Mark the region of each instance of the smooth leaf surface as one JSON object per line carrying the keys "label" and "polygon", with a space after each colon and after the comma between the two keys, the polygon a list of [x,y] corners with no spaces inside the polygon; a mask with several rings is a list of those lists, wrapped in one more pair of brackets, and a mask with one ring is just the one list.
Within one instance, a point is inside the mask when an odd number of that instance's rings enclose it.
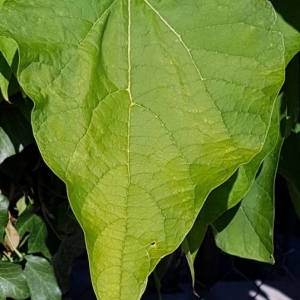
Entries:
{"label": "smooth leaf surface", "polygon": [[0,261],[0,300],[4,300],[8,297],[10,297],[17,300],[22,299],[27,299],[30,295],[27,283],[24,274],[20,265],[8,262],[4,262]]}
{"label": "smooth leaf surface", "polygon": [[192,225],[208,193],[227,179],[242,164],[246,163],[262,149],[268,131],[274,100],[283,81],[284,51],[281,34],[274,30],[275,14],[268,1],[184,1],[133,0],[79,1],[57,1],[34,0],[30,2],[10,0],[4,4],[0,14],[0,31],[17,41],[20,55],[18,78],[23,89],[35,102],[32,118],[36,138],[45,160],[67,184],[72,207],[85,232],[94,287],[100,299],[138,299],[144,290],[147,276],[162,257],[176,249]]}
{"label": "smooth leaf surface", "polygon": [[61,300],[61,292],[56,281],[54,274],[53,269],[49,262],[45,259],[41,257],[28,255],[24,257],[26,258],[26,263],[24,271],[29,288],[31,295],[31,300]]}
{"label": "smooth leaf surface", "polygon": [[0,243],[3,243],[3,239],[6,225],[7,225],[8,221],[8,210],[9,202],[7,198],[5,196],[0,193]]}
{"label": "smooth leaf surface", "polygon": [[30,234],[27,241],[28,245],[28,254],[35,253],[42,253],[46,257],[50,257],[49,251],[46,245],[47,229],[45,224],[43,220],[30,209],[22,213],[18,218],[15,226],[19,234],[20,238],[23,238],[26,233]]}
{"label": "smooth leaf surface", "polygon": [[[273,235],[274,213],[274,186],[280,151],[284,138],[284,131],[282,135],[279,121],[279,115],[282,108],[281,102],[283,97],[281,94],[276,110],[278,115],[277,122],[277,131],[276,146],[266,158],[263,162],[261,169],[250,189],[243,199],[240,205],[234,209],[234,216],[231,218],[232,211],[227,212],[217,219],[212,225],[214,231],[217,246],[227,253],[242,257],[270,263],[274,263],[273,250]],[[284,113],[280,118],[285,121]]]}

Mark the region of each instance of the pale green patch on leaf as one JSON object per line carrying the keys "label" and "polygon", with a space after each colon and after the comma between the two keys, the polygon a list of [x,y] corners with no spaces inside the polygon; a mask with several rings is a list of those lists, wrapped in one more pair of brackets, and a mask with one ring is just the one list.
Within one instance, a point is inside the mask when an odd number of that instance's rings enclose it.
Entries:
{"label": "pale green patch on leaf", "polygon": [[31,300],[61,300],[61,292],[56,281],[54,274],[53,269],[48,260],[41,257],[35,256],[25,255],[26,263],[24,271],[31,295]]}
{"label": "pale green patch on leaf", "polygon": [[221,215],[227,210],[233,207],[244,197],[251,187],[261,164],[267,156],[275,147],[278,136],[278,111],[274,110],[272,116],[271,123],[264,146],[260,152],[250,160],[247,164],[240,166],[238,170],[223,184],[212,191],[205,203],[198,217],[204,221],[208,225],[212,223],[215,219]]}
{"label": "pale green patch on leaf", "polygon": [[8,297],[18,300],[21,299],[27,299],[30,295],[27,283],[24,274],[20,265],[14,263],[8,262],[4,262],[0,261],[0,300],[4,300]]}
{"label": "pale green patch on leaf", "polygon": [[17,42],[20,56],[18,79],[23,89],[35,102],[32,118],[35,135],[44,159],[67,184],[71,205],[85,232],[93,283],[98,299],[139,299],[145,288],[147,277],[161,258],[176,249],[192,226],[208,194],[232,175],[241,164],[245,164],[262,150],[269,127],[274,101],[283,80],[284,64],[282,34],[274,30],[275,14],[269,2],[257,0],[249,1],[187,1],[130,0],[80,1],[34,0],[29,4],[24,0],[5,2],[0,13],[0,30]]}

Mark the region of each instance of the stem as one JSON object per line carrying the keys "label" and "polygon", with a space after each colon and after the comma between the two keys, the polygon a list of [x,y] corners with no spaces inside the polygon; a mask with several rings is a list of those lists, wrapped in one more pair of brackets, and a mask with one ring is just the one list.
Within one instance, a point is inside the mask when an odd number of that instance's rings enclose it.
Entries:
{"label": "stem", "polygon": [[5,231],[8,239],[10,243],[13,250],[22,261],[23,257],[23,256],[17,249],[13,244],[8,231],[6,227],[5,230]]}

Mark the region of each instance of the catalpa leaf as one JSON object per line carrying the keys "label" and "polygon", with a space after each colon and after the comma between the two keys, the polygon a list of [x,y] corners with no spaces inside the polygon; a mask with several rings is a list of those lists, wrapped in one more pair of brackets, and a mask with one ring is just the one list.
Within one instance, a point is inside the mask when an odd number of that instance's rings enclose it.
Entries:
{"label": "catalpa leaf", "polygon": [[264,161],[261,172],[249,191],[243,199],[234,216],[230,221],[227,214],[231,212],[227,212],[215,221],[212,226],[215,232],[216,245],[226,252],[238,256],[257,260],[269,263],[274,263],[273,250],[273,236],[274,208],[273,199],[274,183],[280,149],[283,140],[282,139]]}
{"label": "catalpa leaf", "polygon": [[[183,244],[183,248],[186,254],[191,272],[192,278],[194,284],[194,273],[193,262],[200,247],[208,226],[216,219],[228,210],[235,206],[246,194],[252,186],[261,164],[267,155],[272,151],[276,144],[278,137],[279,123],[278,114],[278,110],[274,110],[271,119],[271,125],[268,132],[265,143],[261,151],[246,164],[239,167],[239,169],[225,182],[210,193],[200,212],[197,217],[197,220],[188,234]],[[231,216],[231,212],[227,213]]]}
{"label": "catalpa leaf", "polygon": [[276,106],[277,118],[277,133],[275,138],[276,144],[273,150],[267,156],[263,162],[261,168],[254,182],[238,207],[226,212],[213,223],[212,227],[215,233],[216,244],[224,251],[231,254],[246,258],[253,259],[269,263],[274,263],[273,250],[273,235],[274,213],[274,186],[280,151],[284,140],[285,132],[285,124],[280,129],[280,124],[279,120],[285,123],[286,112],[283,93],[278,98],[278,102]]}
{"label": "catalpa leaf", "polygon": [[190,229],[209,192],[229,178],[241,164],[245,164],[263,148],[275,99],[283,80],[284,66],[284,48],[281,33],[274,30],[275,12],[268,1],[254,0],[246,2],[241,0],[227,1],[202,0],[198,1],[123,0],[87,1],[12,0],[4,3],[0,16],[0,33],[13,38],[18,44],[20,58],[18,79],[23,89],[35,102],[32,118],[35,135],[44,159],[66,183],[72,207],[85,232],[93,283],[97,296],[102,299],[139,299],[145,288],[147,277],[161,258],[176,249]]}

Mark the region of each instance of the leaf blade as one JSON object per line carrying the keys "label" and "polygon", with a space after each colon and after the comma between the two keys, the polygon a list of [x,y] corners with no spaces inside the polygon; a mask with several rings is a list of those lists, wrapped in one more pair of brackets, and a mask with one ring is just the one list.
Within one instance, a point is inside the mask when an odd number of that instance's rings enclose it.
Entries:
{"label": "leaf blade", "polygon": [[[257,1],[251,4],[240,1],[230,1],[219,6],[213,0],[198,4],[190,0],[184,3],[153,1],[107,1],[79,2],[75,5],[67,1],[35,1],[30,8],[22,0],[22,14],[16,13],[13,0],[4,4],[1,13],[2,23],[24,20],[27,36],[7,25],[5,29],[18,43],[20,58],[18,77],[23,89],[35,102],[33,117],[34,132],[45,160],[67,184],[72,207],[85,231],[93,282],[98,297],[127,299],[140,297],[146,285],[146,279],[161,257],[176,249],[192,225],[208,193],[228,178],[240,165],[250,160],[264,144],[274,100],[283,80],[283,46],[280,33],[273,31],[275,16],[271,5]],[[188,23],[180,22],[183,13],[187,16]],[[37,33],[37,23],[45,31]],[[250,11],[250,18],[245,18],[244,11]],[[248,44],[252,38],[260,43]],[[228,25],[229,15],[233,22]]]}
{"label": "leaf blade", "polygon": [[27,283],[23,272],[21,266],[13,263],[6,262],[0,261],[0,282],[1,286],[0,297],[3,297],[4,300],[7,297],[11,297],[15,299],[27,299],[30,295]]}
{"label": "leaf blade", "polygon": [[37,256],[25,255],[26,263],[24,271],[31,295],[31,300],[60,300],[62,295],[55,278],[53,270],[49,262],[45,259]]}

